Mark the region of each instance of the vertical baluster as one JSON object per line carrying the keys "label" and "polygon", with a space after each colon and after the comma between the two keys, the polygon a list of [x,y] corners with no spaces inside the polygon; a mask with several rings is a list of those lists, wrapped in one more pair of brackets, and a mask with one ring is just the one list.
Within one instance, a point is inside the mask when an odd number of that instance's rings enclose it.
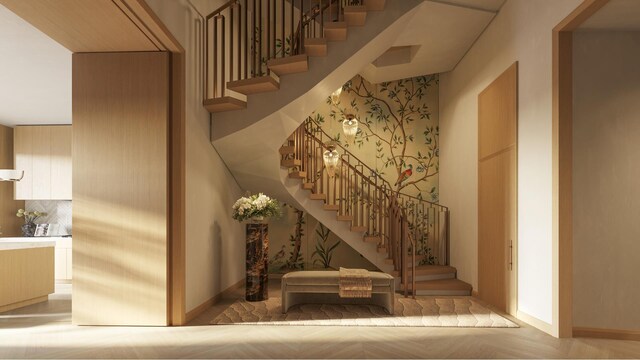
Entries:
{"label": "vertical baluster", "polygon": [[218,62],[218,18],[217,16],[213,18],[213,50],[212,48],[213,56],[212,80],[213,94],[213,98],[216,98],[218,93],[217,94]]}
{"label": "vertical baluster", "polygon": [[257,13],[258,21],[258,27],[253,32],[257,32],[256,36],[259,40],[259,44],[255,45],[257,46],[258,56],[257,60],[259,69],[254,76],[262,76],[263,61],[261,60],[263,59],[262,55],[263,39],[264,34],[262,22],[263,24],[262,0],[258,0],[258,9]]}
{"label": "vertical baluster", "polygon": [[243,59],[244,63],[244,79],[248,79],[250,77],[248,72],[249,54],[248,50],[249,34],[249,20],[248,16],[249,0],[245,0],[244,13],[244,28],[243,28],[245,36],[244,47],[244,55]]}
{"label": "vertical baluster", "polygon": [[[204,83],[205,89],[204,88],[205,99],[211,98],[209,96],[209,31],[209,25],[210,21],[208,17],[205,20],[205,30],[206,28],[205,37],[205,65],[204,63],[205,71],[205,79]],[[213,79],[213,83],[215,84],[215,79]]]}
{"label": "vertical baluster", "polygon": [[294,15],[295,9],[294,4],[294,0],[290,0],[290,35],[291,33],[290,48],[291,54],[289,55],[293,55],[293,49],[297,42],[297,40],[294,35],[295,34],[294,27]]}
{"label": "vertical baluster", "polygon": [[[324,18],[323,1],[321,0],[319,2],[320,19],[319,28],[319,37],[324,37]],[[330,1],[332,0],[327,0]]]}
{"label": "vertical baluster", "polygon": [[240,2],[238,2],[238,22],[237,29],[238,37],[238,41],[237,48],[238,46],[237,54],[238,58],[237,59],[237,80],[241,80],[242,58],[242,6]]}
{"label": "vertical baluster", "polygon": [[299,5],[299,54],[303,53],[304,51],[304,13],[303,9],[304,5],[304,0],[300,0]]}
{"label": "vertical baluster", "polygon": [[226,41],[225,34],[226,30],[225,19],[223,15],[221,23],[222,23],[221,32],[221,48],[222,52],[221,63],[221,96],[224,97],[226,93],[226,84],[225,80],[226,74]]}
{"label": "vertical baluster", "polygon": [[285,31],[285,5],[286,1],[282,0],[281,7],[281,37],[282,41],[281,42],[281,57],[285,57],[286,32]]}
{"label": "vertical baluster", "polygon": [[277,16],[277,6],[276,0],[272,0],[272,19],[269,20],[270,26],[274,27],[273,28],[272,33],[272,58],[276,58],[277,56],[277,49],[276,45],[277,39],[277,22],[276,24]]}
{"label": "vertical baluster", "polygon": [[[271,0],[269,0],[266,7],[267,28],[266,41],[266,53],[267,51],[266,58],[267,62],[275,56],[272,55],[271,38]],[[267,66],[267,71],[269,71],[268,68]],[[275,0],[273,3],[275,4]]]}
{"label": "vertical baluster", "polygon": [[233,76],[234,68],[234,15],[234,10],[237,4],[233,4],[229,9],[230,23],[230,32],[229,30],[230,37],[229,46],[230,44],[229,51],[229,82],[234,80]]}

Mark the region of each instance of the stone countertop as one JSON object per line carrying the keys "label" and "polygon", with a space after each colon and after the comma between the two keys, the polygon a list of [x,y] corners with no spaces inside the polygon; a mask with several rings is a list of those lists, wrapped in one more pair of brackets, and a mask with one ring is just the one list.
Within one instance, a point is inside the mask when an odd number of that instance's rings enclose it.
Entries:
{"label": "stone countertop", "polygon": [[25,249],[47,247],[55,247],[56,243],[53,238],[0,238],[0,251],[5,250],[12,250]]}

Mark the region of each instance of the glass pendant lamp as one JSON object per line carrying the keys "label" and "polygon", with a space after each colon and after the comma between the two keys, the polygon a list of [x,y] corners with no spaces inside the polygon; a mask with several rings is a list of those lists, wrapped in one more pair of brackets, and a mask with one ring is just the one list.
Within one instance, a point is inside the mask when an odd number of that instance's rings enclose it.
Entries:
{"label": "glass pendant lamp", "polygon": [[349,142],[355,142],[355,138],[358,130],[358,125],[359,125],[358,121],[355,117],[354,115],[348,114],[350,115],[347,115],[345,121],[344,119],[342,124],[343,128],[343,132],[345,136],[346,141]]}
{"label": "glass pendant lamp", "polygon": [[334,177],[336,173],[336,170],[338,166],[340,158],[340,155],[336,148],[334,144],[327,144],[327,150],[324,151],[323,156],[323,161],[329,177]]}
{"label": "glass pendant lamp", "polygon": [[342,91],[342,86],[339,88],[331,94],[330,99],[331,97],[331,102],[335,105],[337,105],[339,101],[340,95]]}

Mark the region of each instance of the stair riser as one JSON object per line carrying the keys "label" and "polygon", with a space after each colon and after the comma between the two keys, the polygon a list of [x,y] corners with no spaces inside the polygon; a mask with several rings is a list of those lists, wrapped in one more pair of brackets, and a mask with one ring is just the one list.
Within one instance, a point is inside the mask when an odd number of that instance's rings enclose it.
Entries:
{"label": "stair riser", "polygon": [[[441,280],[439,279],[451,279],[455,278],[455,274],[451,273],[445,273],[445,274],[425,275],[417,275],[416,277],[416,281]],[[411,276],[409,276],[409,279],[411,279]]]}
{"label": "stair riser", "polygon": [[417,290],[416,295],[419,296],[471,296],[471,291],[467,290]]}

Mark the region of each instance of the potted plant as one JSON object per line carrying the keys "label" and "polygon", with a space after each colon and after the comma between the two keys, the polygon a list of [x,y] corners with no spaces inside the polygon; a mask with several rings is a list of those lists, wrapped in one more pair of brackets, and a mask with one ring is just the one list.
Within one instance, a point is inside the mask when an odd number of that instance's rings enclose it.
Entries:
{"label": "potted plant", "polygon": [[265,220],[265,218],[276,217],[280,215],[280,206],[277,200],[271,198],[261,193],[239,198],[233,206],[233,218],[241,222],[249,219],[253,222],[261,222]]}
{"label": "potted plant", "polygon": [[31,212],[26,211],[20,208],[16,214],[17,217],[24,218],[25,224],[21,228],[24,237],[33,237],[37,226],[35,223],[36,219],[47,215],[47,213],[35,211]]}

